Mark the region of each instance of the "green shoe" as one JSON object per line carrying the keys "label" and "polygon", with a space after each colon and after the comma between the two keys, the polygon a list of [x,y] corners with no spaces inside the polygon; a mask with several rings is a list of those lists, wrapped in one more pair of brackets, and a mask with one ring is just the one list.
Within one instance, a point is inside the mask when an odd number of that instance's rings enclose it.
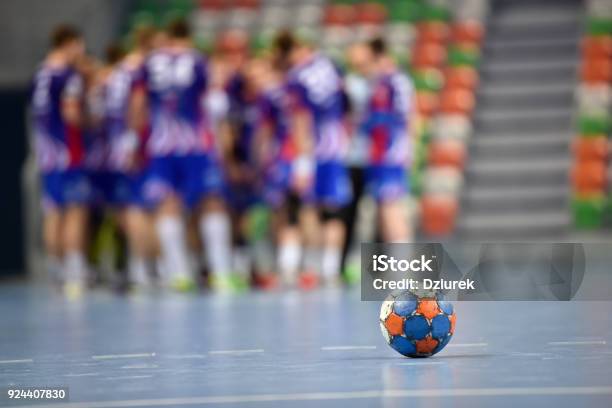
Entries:
{"label": "green shoe", "polygon": [[170,282],[170,287],[174,290],[182,293],[195,292],[197,289],[197,285],[195,281],[191,278],[186,276],[178,276],[180,277],[173,278]]}
{"label": "green shoe", "polygon": [[343,277],[348,285],[353,285],[358,284],[361,280],[360,267],[359,263],[350,263],[345,266]]}
{"label": "green shoe", "polygon": [[213,290],[220,293],[240,293],[244,292],[249,289],[249,284],[247,280],[244,276],[237,274],[228,274],[230,275],[211,276],[210,281],[210,285]]}

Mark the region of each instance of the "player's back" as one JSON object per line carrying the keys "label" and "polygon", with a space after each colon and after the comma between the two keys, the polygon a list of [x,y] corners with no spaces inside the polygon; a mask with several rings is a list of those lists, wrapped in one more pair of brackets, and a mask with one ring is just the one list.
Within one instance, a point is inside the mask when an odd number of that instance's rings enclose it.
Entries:
{"label": "player's back", "polygon": [[178,152],[182,153],[205,150],[210,147],[210,137],[203,137],[203,133],[208,133],[203,99],[207,86],[207,77],[206,64],[203,57],[195,50],[188,48],[165,48],[153,52],[147,59],[144,67],[143,78],[148,91],[151,127],[150,152],[154,155],[174,153]]}
{"label": "player's back", "polygon": [[71,136],[71,130],[62,116],[62,105],[67,97],[82,98],[82,80],[79,74],[71,67],[67,65],[57,65],[43,64],[34,76],[31,94],[31,104],[37,152],[40,167],[44,171],[65,168],[71,164],[71,149],[77,149],[73,145],[80,141]]}
{"label": "player's back", "polygon": [[316,140],[315,154],[319,160],[340,160],[345,156],[348,144],[348,137],[344,121],[345,105],[345,100],[343,96],[343,81],[335,65],[327,58],[316,53],[309,61],[294,68],[289,74],[287,89],[292,100],[291,104],[300,109],[305,109],[312,115],[314,135]]}
{"label": "player's back", "polygon": [[371,137],[369,161],[373,163],[401,164],[406,162],[409,155],[409,125],[408,121],[410,112],[413,89],[410,79],[404,74],[398,71],[392,71],[378,76],[373,82],[370,100],[365,118],[364,127],[365,133]]}

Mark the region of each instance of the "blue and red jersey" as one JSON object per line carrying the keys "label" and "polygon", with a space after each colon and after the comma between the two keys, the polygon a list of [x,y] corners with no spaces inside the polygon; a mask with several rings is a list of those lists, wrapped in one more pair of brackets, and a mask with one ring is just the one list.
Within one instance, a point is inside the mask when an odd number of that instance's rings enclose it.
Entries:
{"label": "blue and red jersey", "polygon": [[173,155],[201,154],[215,152],[215,142],[205,112],[204,97],[208,83],[208,73],[206,61],[198,52],[192,49],[161,49],[152,53],[145,62],[143,70],[143,80],[148,92],[151,132],[148,143],[148,154],[154,157]]}
{"label": "blue and red jersey", "polygon": [[84,146],[80,127],[66,122],[62,114],[62,106],[68,99],[72,103],[83,103],[83,79],[72,67],[66,65],[60,66],[42,65],[35,75],[32,86],[31,99],[37,158],[39,167],[43,173],[66,170],[70,168],[77,168],[81,166],[84,158]]}
{"label": "blue and red jersey", "polygon": [[284,86],[276,86],[263,91],[259,99],[259,112],[260,126],[267,126],[271,132],[271,148],[269,161],[280,161],[288,162],[294,159],[295,153],[293,146],[293,142],[290,137],[289,114],[289,108],[286,96],[286,90]]}
{"label": "blue and red jersey", "polygon": [[108,143],[109,149],[108,166],[110,170],[122,172],[127,171],[129,156],[133,153],[134,143],[142,143],[145,138],[145,129],[134,130],[129,127],[128,119],[131,98],[135,90],[142,85],[142,69],[138,66],[124,62],[116,66],[105,79],[102,92],[103,96],[104,128]]}
{"label": "blue and red jersey", "polygon": [[409,156],[409,127],[408,118],[411,108],[413,89],[410,79],[405,75],[399,72],[378,76],[373,82],[369,102],[364,116],[363,131],[370,139],[370,145],[368,157],[369,164],[374,165],[381,164],[406,166]]}
{"label": "blue and red jersey", "polygon": [[344,97],[342,78],[335,65],[327,58],[316,53],[309,61],[293,68],[288,75],[287,88],[290,98],[292,112],[308,112],[312,120],[315,145],[315,158],[319,161],[338,161],[343,159],[346,153],[348,142],[347,130],[344,121],[346,101]]}

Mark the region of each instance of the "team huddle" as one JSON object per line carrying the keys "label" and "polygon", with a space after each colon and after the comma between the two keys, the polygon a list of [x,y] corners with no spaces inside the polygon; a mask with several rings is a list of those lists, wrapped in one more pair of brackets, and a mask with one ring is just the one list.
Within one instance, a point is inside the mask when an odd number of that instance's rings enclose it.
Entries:
{"label": "team huddle", "polygon": [[219,292],[242,290],[252,284],[263,288],[331,286],[339,283],[352,218],[348,209],[358,200],[362,186],[377,202],[378,239],[388,242],[408,242],[412,237],[403,199],[407,196],[413,90],[410,79],[397,68],[380,38],[352,46],[347,55],[352,72],[345,75],[332,61],[315,50],[310,43],[287,32],[279,33],[268,51],[254,57],[239,49],[218,50],[207,58],[192,45],[188,24],[181,19],[171,22],[163,33],[143,26],[134,33],[132,50],[124,54],[118,47],[109,47],[105,63],[96,63],[84,55],[84,44],[77,30],[65,25],[53,31],[51,50],[34,77],[31,100],[35,146],[43,191],[44,237],[49,273],[69,293],[81,293],[87,286],[91,274],[87,256],[89,218],[93,211],[110,210],[126,239],[128,254],[125,277],[133,288],[147,288],[153,285],[182,291],[196,289],[206,275],[206,285]]}

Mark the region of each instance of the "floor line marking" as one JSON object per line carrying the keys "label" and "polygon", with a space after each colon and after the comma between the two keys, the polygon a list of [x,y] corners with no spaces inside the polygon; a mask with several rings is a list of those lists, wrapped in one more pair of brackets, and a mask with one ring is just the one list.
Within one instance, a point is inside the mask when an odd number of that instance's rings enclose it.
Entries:
{"label": "floor line marking", "polygon": [[74,374],[64,374],[63,377],[83,377],[94,376],[98,376],[101,374],[99,373],[78,373]]}
{"label": "floor line marking", "polygon": [[151,378],[154,376],[152,375],[135,375],[131,376],[125,376],[107,377],[103,379],[105,380],[125,380],[140,379]]}
{"label": "floor line marking", "polygon": [[446,347],[454,348],[455,347],[459,348],[462,347],[484,347],[488,346],[488,343],[482,342],[478,343],[452,343],[447,345]]}
{"label": "floor line marking", "polygon": [[13,360],[0,360],[0,364],[10,364],[29,363],[33,363],[33,359],[15,359]]}
{"label": "floor line marking", "polygon": [[93,354],[92,359],[97,360],[120,359],[139,358],[144,358],[155,357],[156,353],[136,353],[134,354],[121,354],[99,355],[94,355]]}
{"label": "floor line marking", "polygon": [[598,341],[562,341],[548,342],[548,345],[554,345],[552,346],[561,345],[606,345],[606,341],[600,340],[596,340]]}
{"label": "floor line marking", "polygon": [[209,351],[209,354],[214,355],[236,354],[241,354],[258,353],[262,353],[265,351],[262,349],[238,349],[236,350],[215,350]]}
{"label": "floor line marking", "polygon": [[[522,396],[565,395],[612,395],[612,386],[578,386],[574,387],[519,387],[497,388],[458,388],[452,389],[374,390],[339,392],[316,392],[310,393],[276,394],[234,395],[153,399],[77,402],[62,404],[63,408],[120,408],[165,406],[229,404],[263,402],[308,401],[389,398],[429,398],[462,397]],[[58,404],[38,404],[26,406],[21,405],[8,408],[56,408]]]}
{"label": "floor line marking", "polygon": [[323,351],[336,351],[355,350],[372,350],[378,348],[375,346],[325,346],[320,348]]}
{"label": "floor line marking", "polygon": [[169,355],[163,356],[170,359],[203,359],[207,357],[206,355],[202,354],[186,354],[184,355]]}

